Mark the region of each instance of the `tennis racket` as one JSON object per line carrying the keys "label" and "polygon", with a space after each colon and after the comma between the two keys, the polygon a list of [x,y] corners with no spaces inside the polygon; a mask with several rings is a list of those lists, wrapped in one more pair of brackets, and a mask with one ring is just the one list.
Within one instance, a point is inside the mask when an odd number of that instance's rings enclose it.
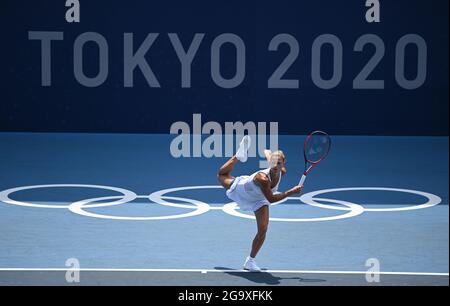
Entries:
{"label": "tennis racket", "polygon": [[298,185],[301,186],[304,184],[306,177],[313,167],[326,158],[328,154],[331,147],[331,140],[330,136],[326,133],[322,131],[314,131],[307,137],[304,143],[304,149],[305,169],[303,174],[300,180]]}

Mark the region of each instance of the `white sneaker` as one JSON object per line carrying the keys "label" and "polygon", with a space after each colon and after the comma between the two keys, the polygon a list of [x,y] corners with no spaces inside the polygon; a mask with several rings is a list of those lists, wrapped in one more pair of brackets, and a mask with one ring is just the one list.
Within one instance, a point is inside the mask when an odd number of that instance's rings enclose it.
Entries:
{"label": "white sneaker", "polygon": [[244,264],[243,269],[252,272],[260,272],[261,270],[257,265],[254,259],[252,259],[249,257],[248,256]]}
{"label": "white sneaker", "polygon": [[240,161],[242,162],[246,162],[248,157],[248,153],[247,155],[248,150],[251,145],[251,139],[249,135],[245,135],[241,141],[239,147],[239,148],[236,154],[236,158]]}

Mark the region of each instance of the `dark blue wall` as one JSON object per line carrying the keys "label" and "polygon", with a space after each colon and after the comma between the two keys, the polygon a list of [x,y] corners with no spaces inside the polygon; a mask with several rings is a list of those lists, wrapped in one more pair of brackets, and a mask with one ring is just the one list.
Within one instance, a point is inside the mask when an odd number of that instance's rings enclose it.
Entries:
{"label": "dark blue wall", "polygon": [[[365,0],[228,1],[132,1],[81,0],[81,23],[66,23],[64,1],[31,1],[1,0],[0,5],[0,26],[2,30],[0,49],[1,72],[0,131],[118,132],[168,133],[171,123],[181,120],[191,122],[193,113],[201,113],[203,121],[278,121],[281,134],[303,134],[319,128],[334,134],[405,135],[448,135],[448,0],[381,0],[381,23],[367,23],[365,19]],[[83,32],[98,32],[106,38],[109,48],[109,71],[107,80],[99,87],[91,88],[80,85],[74,77],[74,39]],[[217,86],[211,78],[211,43],[221,33],[234,33],[244,40],[246,51],[246,77],[237,88],[226,89]],[[341,82],[333,89],[321,89],[314,84],[311,77],[311,49],[314,39],[326,32],[337,36],[343,44],[343,73]],[[403,35],[419,34],[427,44],[427,73],[424,84],[413,90],[401,88],[395,78],[395,60],[396,44]],[[161,84],[161,88],[151,88],[137,68],[134,74],[134,88],[124,88],[124,64],[123,37],[125,33],[134,33],[135,47],[140,45],[148,33],[161,33],[145,58]],[[281,89],[267,88],[268,79],[290,51],[287,45],[281,45],[277,51],[268,51],[269,41],[278,33],[287,33],[297,38],[301,52],[283,78],[299,79],[299,89]],[[374,33],[384,41],[385,54],[368,78],[385,80],[384,89],[352,89],[353,80],[374,54],[375,48],[369,45],[361,52],[352,51],[356,41],[362,34]],[[186,49],[195,33],[206,33],[192,65],[191,88],[181,88],[180,63],[166,33],[177,33]],[[41,86],[41,42],[28,39],[28,31],[62,31],[65,40],[52,43],[52,86]],[[84,71],[90,77],[98,72],[98,50],[93,43],[87,43],[84,52]],[[233,47],[228,43],[222,48],[221,67],[224,78],[234,75],[236,57]],[[410,80],[416,76],[417,49],[410,45],[406,48],[405,77]],[[333,63],[331,46],[325,45],[322,50],[322,78],[330,78]]]}

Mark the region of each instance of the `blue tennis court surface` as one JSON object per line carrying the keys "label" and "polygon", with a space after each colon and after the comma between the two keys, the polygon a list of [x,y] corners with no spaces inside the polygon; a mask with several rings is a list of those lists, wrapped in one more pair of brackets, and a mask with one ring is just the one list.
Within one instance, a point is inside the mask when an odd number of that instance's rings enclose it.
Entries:
{"label": "blue tennis court surface", "polygon": [[[265,244],[258,255],[258,263],[268,271],[255,276],[240,271],[256,230],[255,221],[249,213],[241,211],[226,197],[216,178],[217,169],[226,161],[226,157],[173,158],[169,150],[173,135],[0,133],[0,271],[0,284],[60,284],[65,282],[64,273],[56,271],[26,272],[18,269],[66,269],[66,260],[76,257],[82,269],[94,269],[84,272],[86,283],[113,284],[119,276],[123,283],[187,285],[192,284],[224,285],[237,284],[281,284],[294,285],[367,284],[364,276],[374,258],[379,264],[381,284],[448,284],[449,252],[448,137],[368,137],[332,136],[333,146],[328,158],[309,175],[302,193],[270,208],[271,220]],[[288,171],[281,183],[280,190],[286,190],[297,183],[303,168],[302,146],[305,136],[279,136],[279,146],[286,154]],[[250,174],[259,169],[260,158],[249,158],[248,162],[237,164],[234,175]],[[121,202],[126,192],[130,200]],[[110,278],[107,273],[119,273]]]}

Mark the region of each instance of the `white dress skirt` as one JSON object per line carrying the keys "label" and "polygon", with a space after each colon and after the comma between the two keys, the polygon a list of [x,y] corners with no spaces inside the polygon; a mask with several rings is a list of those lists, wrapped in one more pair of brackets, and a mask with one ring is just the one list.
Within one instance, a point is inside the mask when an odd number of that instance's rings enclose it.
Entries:
{"label": "white dress skirt", "polygon": [[[270,181],[270,176],[269,174],[270,168],[258,171],[249,176],[239,176],[235,178],[230,188],[226,191],[226,195],[232,200],[237,203],[240,209],[246,211],[255,211],[265,205],[270,205],[270,203],[263,194],[261,189],[253,180],[256,174],[262,172],[266,174]],[[271,189],[274,194],[277,192],[281,179],[281,174],[280,178],[276,186]]]}

